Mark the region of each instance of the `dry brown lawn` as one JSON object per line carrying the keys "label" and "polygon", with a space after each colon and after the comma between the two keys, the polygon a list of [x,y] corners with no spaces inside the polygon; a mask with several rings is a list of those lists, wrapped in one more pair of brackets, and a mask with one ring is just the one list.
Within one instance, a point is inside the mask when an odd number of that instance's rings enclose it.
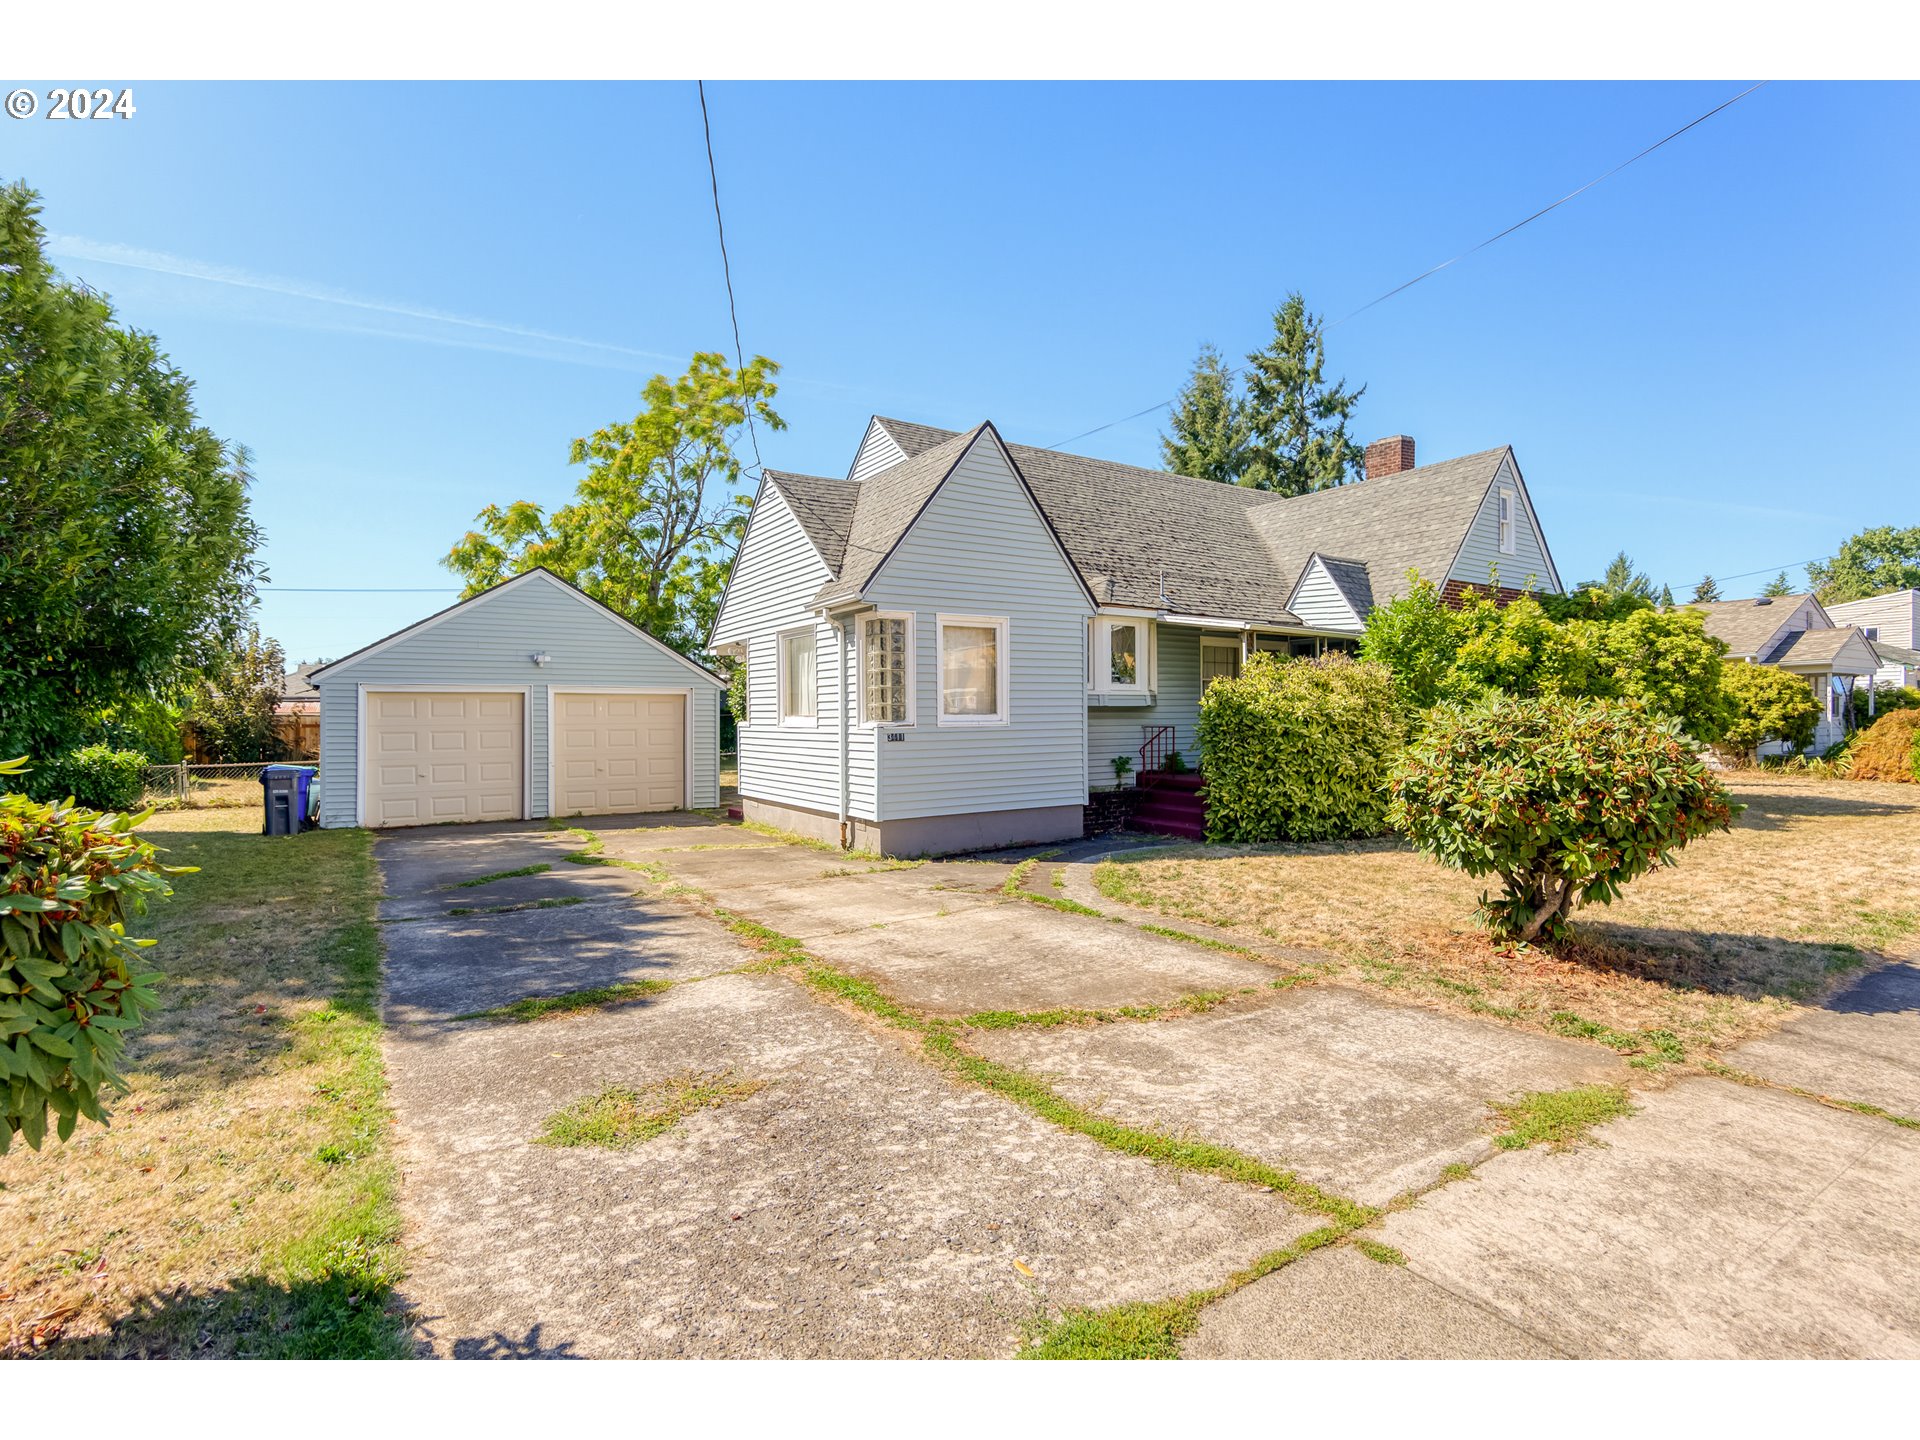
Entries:
{"label": "dry brown lawn", "polygon": [[160,1009],[129,1045],[130,1093],[114,1101],[108,1128],[83,1123],[71,1142],[31,1153],[22,1142],[0,1161],[0,1354],[291,1355],[400,1353],[399,1329],[383,1311],[398,1258],[376,1015],[378,940],[371,918],[376,885],[366,832],[333,830],[274,840],[260,836],[257,810],[191,810],[156,816],[143,827],[176,864],[200,865],[136,928],[160,941],[146,956],[163,975]]}
{"label": "dry brown lawn", "polygon": [[1745,771],[1728,782],[1747,809],[1730,832],[1696,841],[1676,864],[1633,883],[1621,903],[1577,912],[1575,939],[1549,950],[1494,945],[1473,917],[1483,884],[1389,841],[1348,844],[1193,848],[1170,858],[1109,861],[1095,873],[1100,888],[1113,899],[1330,953],[1340,977],[1436,1004],[1561,1033],[1606,1026],[1617,1048],[1648,1056],[1674,1052],[1663,1031],[1695,1058],[1775,1027],[1795,1009],[1883,957],[1920,953],[1920,788],[1880,783],[1803,780]]}

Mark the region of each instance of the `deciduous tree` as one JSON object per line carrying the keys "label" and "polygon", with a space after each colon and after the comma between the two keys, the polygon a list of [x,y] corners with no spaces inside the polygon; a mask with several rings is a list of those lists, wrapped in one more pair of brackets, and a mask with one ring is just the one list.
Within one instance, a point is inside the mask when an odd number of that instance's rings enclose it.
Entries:
{"label": "deciduous tree", "polygon": [[1890,525],[1868,528],[1847,539],[1830,561],[1813,561],[1805,566],[1817,597],[1823,604],[1840,603],[1909,588],[1920,588],[1920,526],[1896,528]]}

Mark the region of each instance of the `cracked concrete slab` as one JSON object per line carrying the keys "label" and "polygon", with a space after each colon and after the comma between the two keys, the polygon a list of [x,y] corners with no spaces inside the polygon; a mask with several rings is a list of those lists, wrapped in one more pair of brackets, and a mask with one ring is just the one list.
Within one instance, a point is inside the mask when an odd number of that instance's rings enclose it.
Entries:
{"label": "cracked concrete slab", "polygon": [[[1206,1286],[1317,1223],[1265,1193],[1127,1158],[1048,1125],[996,1096],[954,1082],[884,1036],[777,975],[728,975],[678,987],[645,1006],[513,1026],[476,1025],[390,1032],[388,1057],[401,1144],[411,1261],[406,1297],[420,1307],[422,1335],[437,1355],[940,1357],[1011,1355],[1037,1308],[1153,1299]],[[613,1083],[642,1085],[689,1069],[763,1080],[766,1088],[630,1150],[554,1149],[531,1143],[547,1113]]]}
{"label": "cracked concrete slab", "polygon": [[1803,1012],[1775,1033],[1736,1048],[1725,1057],[1731,1065],[1774,1082],[1796,1086],[1838,1098],[1872,1104],[1906,1117],[1920,1119],[1920,963],[1903,962],[1887,965],[1861,978],[1815,1010]]}
{"label": "cracked concrete slab", "polygon": [[878,867],[881,862],[856,860],[802,846],[777,844],[764,847],[735,847],[729,842],[713,841],[720,849],[674,850],[647,856],[664,866],[675,878],[711,893],[718,904],[728,904],[729,893],[775,883],[800,884],[829,878],[831,872],[864,872]]}
{"label": "cracked concrete slab", "polygon": [[1482,1307],[1446,1291],[1404,1267],[1372,1260],[1349,1246],[1316,1251],[1208,1307],[1181,1352],[1184,1359],[1562,1359],[1555,1347]]}
{"label": "cracked concrete slab", "polygon": [[565,855],[579,849],[579,840],[517,822],[510,827],[487,825],[424,828],[378,835],[375,849],[386,891],[378,910],[380,919],[402,918],[444,895],[469,895],[473,891],[449,889],[460,882],[541,863],[559,867]]}
{"label": "cracked concrete slab", "polygon": [[1398,1004],[1342,987],[1322,984],[1288,990],[1254,1006],[1144,1023],[982,1032],[971,1043],[992,1058],[1054,1077],[1062,1094],[1107,1116],[1238,1148],[1342,1195],[1374,1206],[1437,1180],[1448,1164],[1476,1162],[1493,1153],[1488,1103],[1519,1091],[1548,1090],[1619,1079],[1626,1073],[1618,1058],[1605,1050]]}
{"label": "cracked concrete slab", "polygon": [[[932,1012],[955,1015],[984,1010],[1034,1010],[1062,1007],[1096,1008],[1168,1002],[1195,991],[1269,985],[1279,974],[1273,967],[1093,918],[1063,913],[1022,901],[970,907],[944,917],[901,921],[887,927],[819,936],[808,947],[831,962],[872,979],[903,1003]],[[950,902],[963,899],[957,890],[939,897]]]}
{"label": "cracked concrete slab", "polygon": [[817,876],[807,880],[726,889],[715,896],[717,903],[781,934],[808,942],[829,935],[891,927],[902,922],[971,913],[989,905],[1017,903],[1007,897],[933,891],[923,886],[880,885],[860,875],[824,880]]}
{"label": "cracked concrete slab", "polygon": [[1597,1145],[1502,1154],[1481,1168],[1473,1181],[1448,1186],[1384,1222],[1380,1238],[1406,1252],[1413,1272],[1578,1356],[1626,1358],[1920,1358],[1920,1135],[1880,1119],[1844,1112],[1781,1092],[1697,1077],[1635,1099],[1640,1111],[1596,1129]]}
{"label": "cracked concrete slab", "polygon": [[735,967],[744,962],[733,943],[715,941],[716,927],[673,909],[651,905],[637,898],[625,901],[401,923],[383,927],[388,956],[387,1016],[392,1024],[418,1023],[486,1009],[531,996],[545,996],[640,979],[681,979]]}

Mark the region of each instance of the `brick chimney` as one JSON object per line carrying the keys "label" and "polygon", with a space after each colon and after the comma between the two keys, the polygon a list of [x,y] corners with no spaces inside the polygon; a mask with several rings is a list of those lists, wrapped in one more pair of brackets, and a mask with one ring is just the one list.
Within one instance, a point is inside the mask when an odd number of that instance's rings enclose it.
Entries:
{"label": "brick chimney", "polygon": [[1385,477],[1415,468],[1415,442],[1411,436],[1397,435],[1378,440],[1368,445],[1364,451],[1365,477],[1369,480]]}

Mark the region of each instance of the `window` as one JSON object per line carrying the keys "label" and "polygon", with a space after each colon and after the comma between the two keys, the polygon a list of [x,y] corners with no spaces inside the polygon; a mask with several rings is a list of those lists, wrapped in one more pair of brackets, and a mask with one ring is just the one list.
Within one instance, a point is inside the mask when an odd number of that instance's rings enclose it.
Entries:
{"label": "window", "polygon": [[1509,556],[1517,552],[1516,493],[1510,489],[1501,489],[1498,498],[1498,541],[1500,552]]}
{"label": "window", "polygon": [[1201,669],[1203,689],[1219,678],[1237,678],[1241,672],[1242,652],[1240,639],[1203,638],[1201,645]]}
{"label": "window", "polygon": [[1153,633],[1151,625],[1142,619],[1095,619],[1090,626],[1089,688],[1099,694],[1145,694],[1151,685]]}
{"label": "window", "polygon": [[812,629],[784,633],[780,637],[779,662],[779,691],[782,723],[812,724],[817,718],[816,638]]}
{"label": "window", "polygon": [[751,662],[751,641],[742,648],[737,670],[739,683],[738,712],[735,717],[737,726],[745,726],[748,722],[751,705],[752,685]]}
{"label": "window", "polygon": [[1008,717],[1007,676],[1008,646],[1008,621],[1004,618],[960,617],[940,616],[939,621],[940,725],[953,725],[1005,723]]}
{"label": "window", "polygon": [[903,615],[871,615],[860,620],[859,647],[860,716],[863,722],[884,725],[908,725],[913,723],[913,668],[911,616]]}

